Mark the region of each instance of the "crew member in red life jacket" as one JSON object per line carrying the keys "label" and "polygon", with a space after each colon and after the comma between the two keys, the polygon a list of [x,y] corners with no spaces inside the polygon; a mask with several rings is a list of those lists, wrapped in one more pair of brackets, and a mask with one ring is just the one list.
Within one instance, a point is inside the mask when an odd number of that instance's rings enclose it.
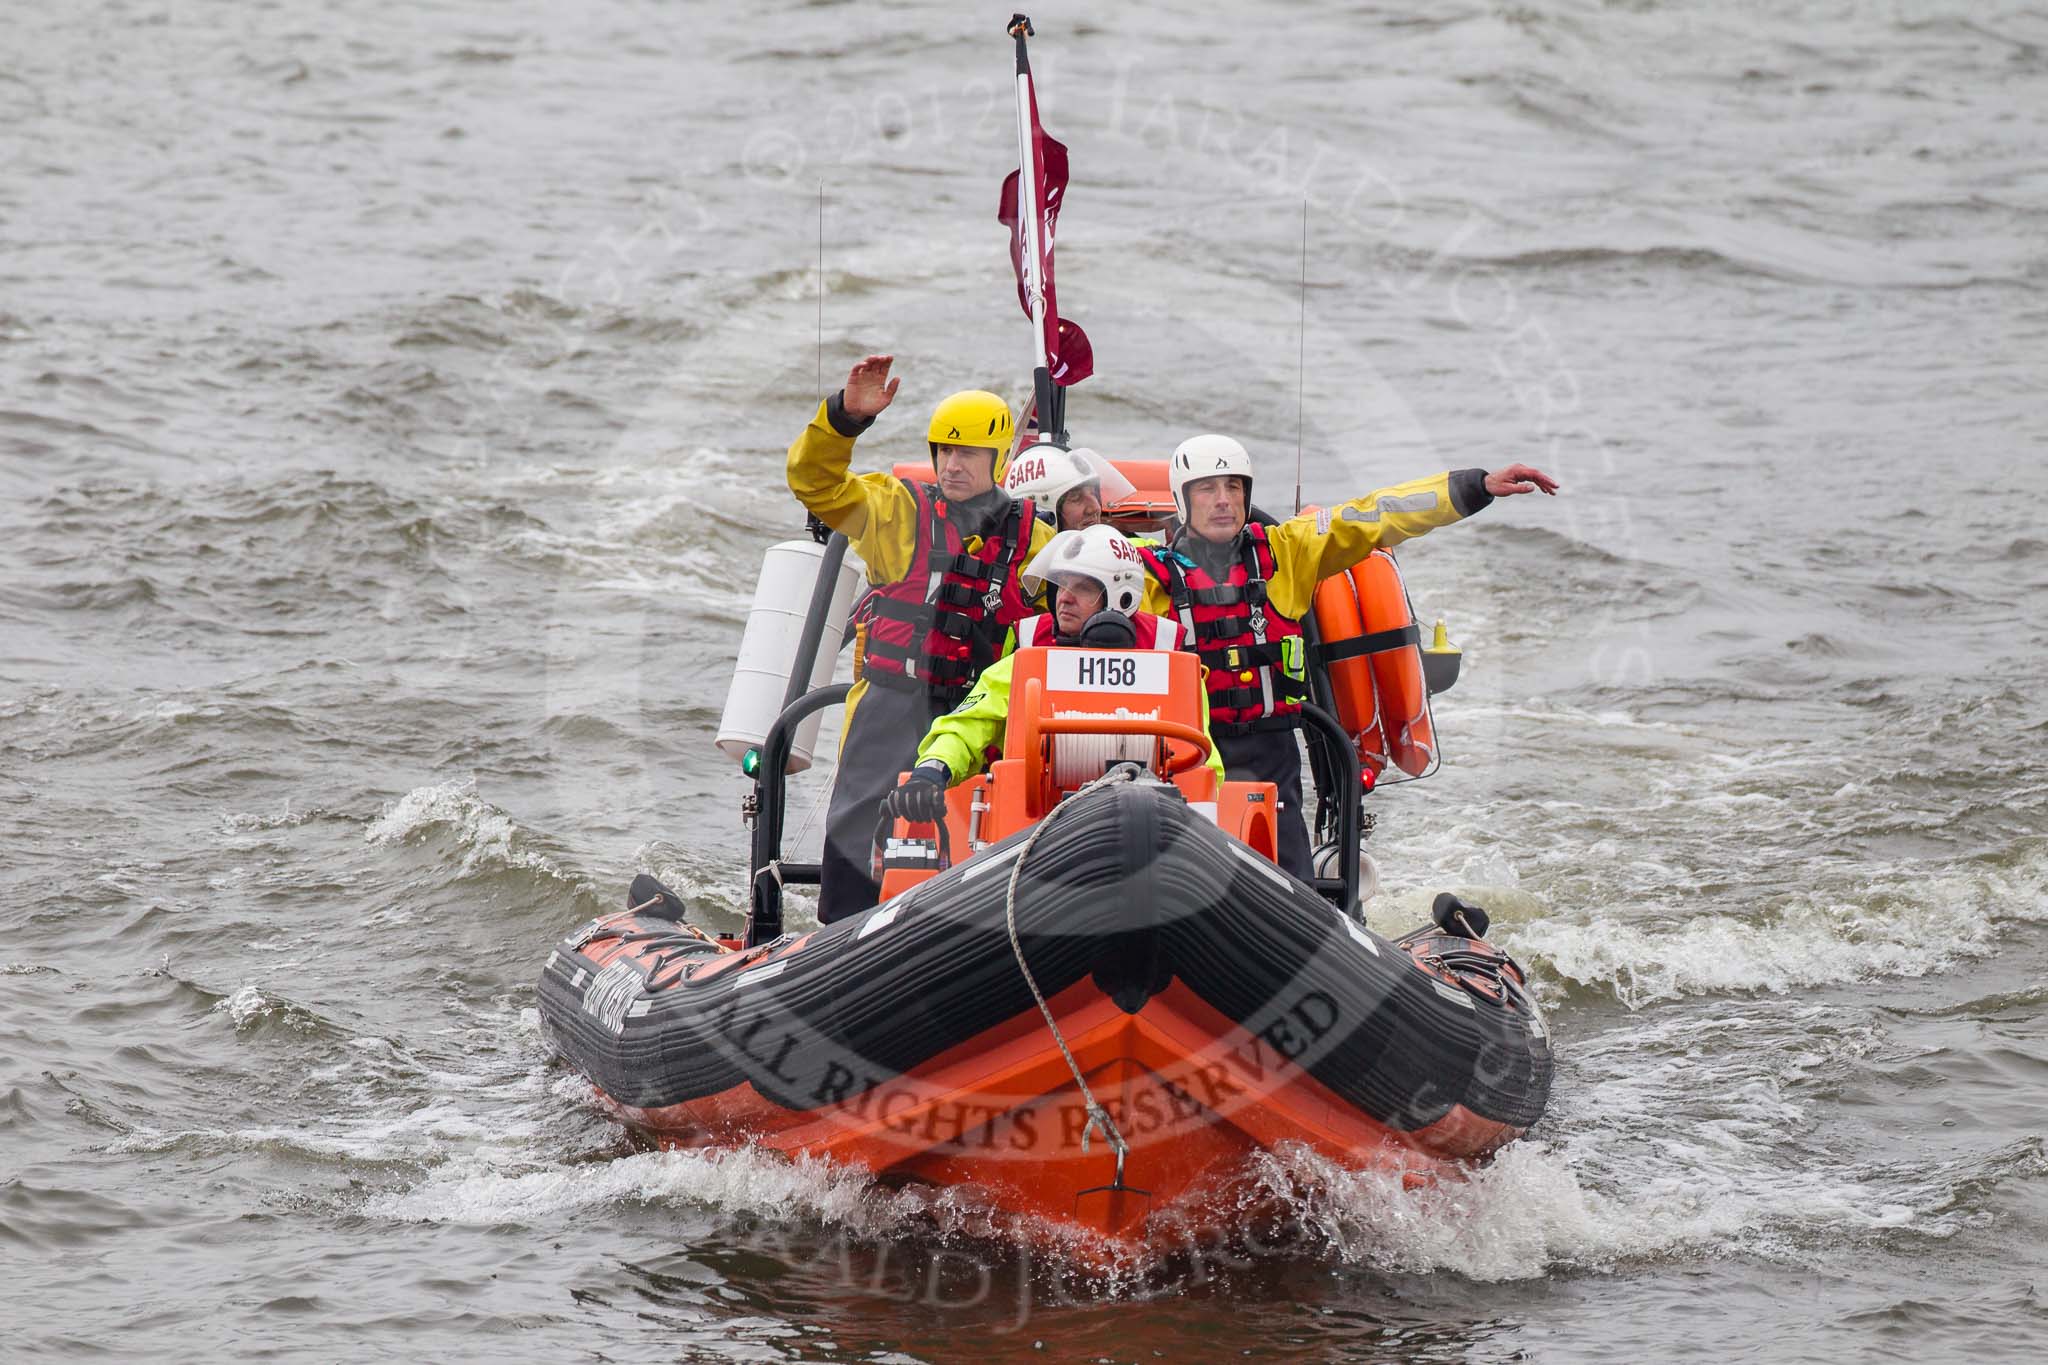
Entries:
{"label": "crew member in red life jacket", "polygon": [[838,768],[828,814],[818,915],[825,923],[873,906],[879,891],[869,872],[876,806],[915,759],[917,745],[933,719],[957,705],[987,667],[1008,651],[1013,627],[1035,610],[1020,583],[1022,571],[1053,534],[1028,501],[1016,501],[1000,487],[1013,434],[1013,416],[1002,398],[979,389],[951,394],[936,407],[927,429],[936,483],[900,480],[888,473],[849,473],[854,441],[892,403],[901,380],[889,376],[893,356],[868,356],[853,367],[842,390],[828,398],[788,452],[789,488],[815,517],[848,537],[874,587],[855,616],[855,683],[846,702]]}
{"label": "crew member in red life jacket", "polygon": [[1114,464],[1094,451],[1084,447],[1069,449],[1043,442],[1020,450],[1013,458],[1004,483],[1012,497],[1031,498],[1042,516],[1052,520],[1058,530],[1078,529],[1107,521],[1105,508],[1132,494],[1133,486]]}
{"label": "crew member in red life jacket", "polygon": [[1516,463],[1493,473],[1471,469],[1433,475],[1269,526],[1249,521],[1253,465],[1242,443],[1213,433],[1187,439],[1173,452],[1168,479],[1182,525],[1168,544],[1139,543],[1150,576],[1144,608],[1182,621],[1206,667],[1213,732],[1232,780],[1273,782],[1279,790],[1279,864],[1305,881],[1312,875],[1308,835],[1301,808],[1300,707],[1308,696],[1304,637],[1299,624],[1321,579],[1349,570],[1377,548],[1389,547],[1469,516],[1499,497],[1537,491],[1555,495],[1558,483],[1532,467]]}
{"label": "crew member in red life jacket", "polygon": [[[1145,585],[1145,572],[1135,547],[1112,527],[1100,524],[1058,533],[1034,559],[1023,577],[1028,590],[1048,584],[1056,589],[1052,613],[1026,619],[1016,627],[1015,646],[1075,646],[1174,650],[1185,638],[1178,622],[1138,611]],[[889,793],[882,806],[889,814],[914,821],[931,821],[943,817],[945,789],[983,770],[999,752],[1009,710],[1014,656],[1007,654],[984,672],[957,709],[936,719],[922,741],[909,780]],[[1221,781],[1224,769],[1213,747],[1208,761]]]}

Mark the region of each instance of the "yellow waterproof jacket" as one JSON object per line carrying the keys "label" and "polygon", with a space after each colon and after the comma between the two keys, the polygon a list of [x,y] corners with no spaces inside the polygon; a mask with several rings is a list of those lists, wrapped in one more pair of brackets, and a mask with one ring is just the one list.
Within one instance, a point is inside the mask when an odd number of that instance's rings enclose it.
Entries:
{"label": "yellow waterproof jacket", "polygon": [[[1015,656],[1009,652],[983,672],[964,700],[951,712],[936,719],[919,746],[917,763],[935,760],[944,763],[951,776],[948,785],[956,784],[984,770],[989,748],[999,749],[1006,729]],[[1225,779],[1224,766],[1213,744],[1207,761],[1219,784]],[[1208,732],[1209,710],[1206,688],[1201,697],[1202,725]]]}
{"label": "yellow waterproof jacket", "polygon": [[[899,581],[910,573],[916,546],[918,523],[916,499],[893,473],[882,471],[854,475],[850,470],[854,441],[873,422],[851,420],[836,404],[837,394],[821,403],[815,416],[789,449],[786,468],[788,486],[803,505],[829,527],[845,535],[865,565],[869,582],[878,586]],[[1054,528],[1034,517],[1029,542],[1016,562],[1025,566],[1054,533]],[[841,745],[868,686],[866,677],[857,677],[844,704]],[[981,548],[979,536],[967,538],[966,547],[971,554]]]}
{"label": "yellow waterproof jacket", "polygon": [[[865,565],[869,581],[877,586],[896,582],[910,573],[917,534],[917,507],[915,498],[892,473],[881,471],[855,475],[849,471],[855,439],[869,423],[847,422],[850,432],[835,426],[829,398],[788,450],[787,484],[802,504],[828,526],[846,536]],[[1029,543],[1017,562],[1024,566],[1054,533],[1052,526],[1034,519]],[[979,538],[968,538],[969,553],[979,548]]]}
{"label": "yellow waterproof jacket", "polygon": [[[1484,470],[1459,470],[1404,483],[1319,511],[1300,515],[1265,528],[1275,570],[1267,588],[1267,599],[1277,613],[1299,621],[1312,606],[1317,583],[1361,563],[1373,550],[1393,546],[1469,516],[1493,500],[1484,490]],[[1148,572],[1143,611],[1171,617],[1174,610],[1167,587]]]}

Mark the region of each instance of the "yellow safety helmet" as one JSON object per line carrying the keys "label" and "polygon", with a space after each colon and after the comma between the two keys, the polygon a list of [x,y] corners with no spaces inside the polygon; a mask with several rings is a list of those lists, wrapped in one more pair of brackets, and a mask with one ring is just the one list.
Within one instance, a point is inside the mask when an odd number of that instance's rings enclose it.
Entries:
{"label": "yellow safety helmet", "polygon": [[1007,402],[996,394],[981,389],[955,392],[942,400],[933,411],[928,430],[928,441],[935,459],[938,443],[990,449],[994,454],[993,477],[999,485],[1005,476],[1014,433],[1013,417]]}

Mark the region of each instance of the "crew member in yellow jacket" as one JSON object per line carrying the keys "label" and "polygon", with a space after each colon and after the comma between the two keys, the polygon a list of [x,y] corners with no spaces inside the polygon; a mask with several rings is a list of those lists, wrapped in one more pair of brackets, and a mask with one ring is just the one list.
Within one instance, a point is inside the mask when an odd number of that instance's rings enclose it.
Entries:
{"label": "crew member in yellow jacket", "polygon": [[1532,467],[1516,463],[1495,472],[1469,469],[1433,475],[1268,526],[1251,520],[1252,462],[1244,446],[1230,437],[1211,434],[1192,437],[1174,450],[1168,479],[1182,526],[1167,543],[1140,542],[1138,548],[1150,575],[1143,609],[1179,620],[1206,667],[1212,730],[1233,780],[1273,782],[1278,788],[1280,864],[1304,880],[1312,875],[1307,829],[1301,812],[1300,753],[1296,736],[1302,703],[1308,698],[1306,644],[1299,621],[1311,607],[1318,582],[1355,566],[1377,548],[1387,548],[1470,516],[1498,497],[1538,491],[1555,495],[1557,482]]}
{"label": "crew member in yellow jacket", "polygon": [[[1135,548],[1110,525],[1098,524],[1059,532],[1032,561],[1022,579],[1031,592],[1048,585],[1056,590],[1052,613],[1023,620],[1014,631],[1014,646],[1056,645],[1173,650],[1182,644],[1182,630],[1175,621],[1138,611],[1146,576]],[[943,817],[945,789],[985,769],[990,753],[1000,750],[1009,712],[1014,655],[1009,653],[985,670],[958,708],[934,721],[917,750],[917,763],[906,782],[889,793],[882,804],[887,813],[911,820],[932,821]],[[1225,774],[1222,762],[1213,746],[1207,761],[1220,782]],[[1203,721],[1208,722],[1207,696],[1202,699]]]}
{"label": "crew member in yellow jacket", "polygon": [[893,356],[868,356],[851,369],[844,388],[827,399],[789,450],[786,475],[792,492],[822,523],[847,536],[874,586],[855,617],[855,684],[848,698],[821,865],[820,921],[826,923],[874,905],[879,891],[869,868],[877,805],[915,759],[917,743],[935,717],[954,709],[985,670],[1009,650],[1013,627],[1036,609],[1020,582],[1022,571],[1053,534],[1027,500],[1014,499],[1000,487],[1015,431],[1010,408],[999,396],[979,389],[951,394],[936,407],[926,429],[935,481],[902,480],[887,472],[850,473],[854,442],[893,401],[901,379],[889,377]]}

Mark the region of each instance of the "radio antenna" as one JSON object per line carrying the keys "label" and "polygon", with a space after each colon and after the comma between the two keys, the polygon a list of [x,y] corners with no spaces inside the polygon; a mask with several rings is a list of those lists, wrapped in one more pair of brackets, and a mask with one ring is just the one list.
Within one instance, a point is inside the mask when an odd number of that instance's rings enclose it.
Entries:
{"label": "radio antenna", "polygon": [[823,344],[822,313],[825,282],[823,271],[824,222],[824,185],[822,181],[818,185],[817,220],[817,373],[816,383],[819,401],[823,402]]}
{"label": "radio antenna", "polygon": [[1297,516],[1302,508],[1303,415],[1305,408],[1305,342],[1307,237],[1308,227],[1308,201],[1305,196],[1302,203],[1300,308],[1298,327],[1297,457],[1294,511]]}

